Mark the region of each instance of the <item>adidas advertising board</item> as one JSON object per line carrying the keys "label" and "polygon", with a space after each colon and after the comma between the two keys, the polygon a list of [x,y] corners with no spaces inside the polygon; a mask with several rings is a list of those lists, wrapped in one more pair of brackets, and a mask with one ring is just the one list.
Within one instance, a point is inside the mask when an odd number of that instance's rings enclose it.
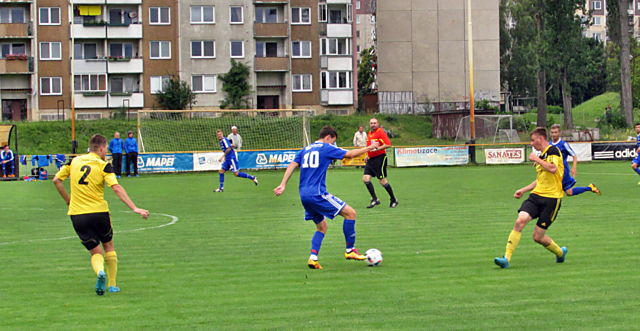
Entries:
{"label": "adidas advertising board", "polygon": [[593,143],[592,146],[593,160],[633,160],[637,156],[636,151],[636,143]]}

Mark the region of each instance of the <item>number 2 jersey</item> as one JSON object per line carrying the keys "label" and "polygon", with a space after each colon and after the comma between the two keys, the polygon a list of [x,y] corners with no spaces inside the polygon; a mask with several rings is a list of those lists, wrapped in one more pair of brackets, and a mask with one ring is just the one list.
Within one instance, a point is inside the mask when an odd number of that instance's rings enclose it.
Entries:
{"label": "number 2 jersey", "polygon": [[296,156],[294,161],[300,165],[301,170],[300,174],[299,193],[301,197],[310,196],[320,196],[327,193],[325,181],[326,179],[326,172],[333,159],[343,159],[347,152],[346,150],[337,147],[330,144],[319,142],[318,141],[301,150]]}
{"label": "number 2 jersey", "polygon": [[93,153],[90,153],[85,155],[79,156],[73,159],[70,164],[62,167],[56,175],[59,179],[64,180],[70,177],[71,196],[70,194],[71,201],[69,207],[68,215],[75,215],[105,212],[109,211],[107,202],[104,199],[104,185],[105,183],[110,187],[118,184],[112,165]]}

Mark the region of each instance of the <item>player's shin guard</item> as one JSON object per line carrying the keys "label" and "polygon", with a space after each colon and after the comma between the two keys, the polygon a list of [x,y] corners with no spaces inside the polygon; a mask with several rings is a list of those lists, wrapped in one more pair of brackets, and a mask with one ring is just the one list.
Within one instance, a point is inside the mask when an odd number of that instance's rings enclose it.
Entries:
{"label": "player's shin guard", "polygon": [[639,167],[635,169],[633,170],[640,175],[640,167]]}
{"label": "player's shin guard", "polygon": [[319,253],[323,239],[324,239],[325,234],[319,231],[316,231],[312,239],[311,258],[315,257],[314,261],[315,260],[317,260],[317,256]]}
{"label": "player's shin guard", "polygon": [[117,261],[118,263],[116,252],[114,251],[110,251],[112,252],[106,252],[104,256],[104,259],[106,266],[108,278],[108,286],[116,286],[117,266]]}
{"label": "player's shin guard", "polygon": [[365,184],[372,198],[372,200],[376,200],[377,198],[373,184],[369,181],[367,182],[365,182]]}
{"label": "player's shin guard", "polygon": [[221,189],[225,188],[223,187],[224,185],[224,177],[225,177],[224,173],[220,173],[219,176],[219,180],[220,184],[219,188]]}
{"label": "player's shin guard", "polygon": [[572,189],[573,196],[581,194],[587,191],[591,191],[593,190],[589,187],[576,187]]}
{"label": "player's shin guard", "polygon": [[506,248],[506,250],[505,257],[506,257],[509,262],[515,250],[518,245],[521,238],[521,232],[518,232],[514,230],[513,229],[509,236],[508,241]]}
{"label": "player's shin guard", "polygon": [[550,245],[545,247],[547,249],[553,253],[558,257],[562,257],[563,255],[562,249],[552,240]]}
{"label": "player's shin guard", "polygon": [[254,178],[254,176],[248,174],[243,172],[239,172],[238,175],[238,177],[245,178],[249,178],[247,179],[253,180]]}
{"label": "player's shin guard", "polygon": [[389,195],[391,199],[391,201],[395,201],[396,199],[394,195],[393,191],[390,184],[388,182],[387,184],[382,186],[385,188]]}
{"label": "player's shin guard", "polygon": [[91,263],[94,270],[97,275],[100,271],[104,271],[104,257],[100,254],[93,254],[91,258]]}
{"label": "player's shin guard", "polygon": [[343,231],[345,238],[346,245],[346,249],[353,249],[355,244],[356,237],[355,226],[355,220],[351,220],[345,219],[343,225]]}

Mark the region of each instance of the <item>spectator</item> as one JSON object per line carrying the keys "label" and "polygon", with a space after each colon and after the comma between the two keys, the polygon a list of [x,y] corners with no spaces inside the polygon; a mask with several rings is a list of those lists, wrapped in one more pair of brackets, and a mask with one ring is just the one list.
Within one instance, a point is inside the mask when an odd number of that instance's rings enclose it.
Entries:
{"label": "spectator", "polygon": [[117,178],[121,178],[122,164],[122,156],[124,147],[124,143],[120,136],[119,132],[115,132],[114,137],[110,142],[108,148],[112,155],[112,163],[116,177]]}
{"label": "spectator", "polygon": [[231,146],[235,151],[239,151],[241,149],[242,145],[242,137],[237,133],[237,129],[236,125],[231,127],[232,132],[228,135],[227,139],[231,142]]}
{"label": "spectator", "polygon": [[[361,147],[366,147],[367,143],[367,132],[364,131],[364,127],[359,125],[359,129],[355,134],[353,139],[353,143],[354,147],[358,147],[363,148]],[[356,168],[360,168],[360,166],[356,166]]]}
{"label": "spectator", "polygon": [[2,163],[3,177],[3,178],[10,177],[15,177],[15,173],[14,170],[15,166],[14,155],[12,151],[10,150],[8,145],[5,145],[2,151],[0,151],[0,159]]}
{"label": "spectator", "polygon": [[133,138],[133,132],[129,130],[128,134],[128,138],[125,139],[124,146],[125,151],[126,155],[126,167],[127,177],[130,177],[130,165],[133,161],[134,176],[139,178],[138,173],[137,159],[138,157],[138,150],[137,139]]}

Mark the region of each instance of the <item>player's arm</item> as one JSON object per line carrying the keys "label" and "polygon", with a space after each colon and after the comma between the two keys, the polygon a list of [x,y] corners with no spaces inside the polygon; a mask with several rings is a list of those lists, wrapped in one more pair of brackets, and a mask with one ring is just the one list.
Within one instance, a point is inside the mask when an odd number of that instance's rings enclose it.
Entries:
{"label": "player's arm", "polygon": [[[557,167],[554,163],[548,162],[547,162],[543,160],[533,152],[529,155],[529,160],[535,162],[541,166],[547,171],[553,174],[555,174],[556,173],[558,168]],[[550,156],[553,157],[555,156]]]}
{"label": "player's arm", "polygon": [[71,204],[70,203],[70,198],[63,184],[63,179],[61,179],[56,175],[53,180],[53,184],[54,184],[58,192],[64,200],[67,205]]}
{"label": "player's arm", "polygon": [[379,149],[379,143],[376,141],[372,141],[370,146],[365,147],[363,148],[353,149],[348,151],[344,156],[344,158],[354,158],[373,150],[377,148]]}
{"label": "player's arm", "polygon": [[392,145],[388,136],[383,130],[382,132],[383,136],[382,137],[382,142],[378,148],[376,149],[379,150],[383,150],[388,148],[392,146]]}
{"label": "player's arm", "polygon": [[570,172],[571,176],[576,177],[577,175],[577,156],[573,156],[573,166]]}
{"label": "player's arm", "polygon": [[515,192],[514,196],[515,198],[520,199],[523,195],[523,194],[532,190],[536,187],[537,183],[537,180],[535,180],[535,181],[528,185]]}
{"label": "player's arm", "polygon": [[126,205],[135,213],[139,214],[145,219],[147,219],[150,213],[146,210],[138,208],[135,205],[129,197],[125,190],[121,185],[117,184],[111,186],[114,192],[122,202]]}
{"label": "player's arm", "polygon": [[289,165],[286,170],[281,183],[274,191],[277,196],[281,195],[285,190],[288,182],[294,171],[299,165],[300,164],[294,161],[289,164]]}

